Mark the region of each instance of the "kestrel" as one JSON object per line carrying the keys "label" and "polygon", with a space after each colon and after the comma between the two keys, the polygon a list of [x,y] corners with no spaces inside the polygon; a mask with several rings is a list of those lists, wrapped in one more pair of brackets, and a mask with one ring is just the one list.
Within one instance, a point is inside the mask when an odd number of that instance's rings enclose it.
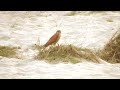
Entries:
{"label": "kestrel", "polygon": [[45,47],[46,47],[53,44],[54,45],[58,42],[61,36],[61,32],[62,31],[58,30],[56,32],[48,41],[44,46]]}

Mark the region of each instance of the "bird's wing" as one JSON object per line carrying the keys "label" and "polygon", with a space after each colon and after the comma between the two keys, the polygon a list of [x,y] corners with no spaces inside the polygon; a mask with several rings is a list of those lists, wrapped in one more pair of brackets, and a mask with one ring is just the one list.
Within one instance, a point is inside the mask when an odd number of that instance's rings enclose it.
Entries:
{"label": "bird's wing", "polygon": [[57,40],[59,35],[58,34],[54,34],[48,41],[45,45],[50,45],[55,42],[57,41],[55,40]]}

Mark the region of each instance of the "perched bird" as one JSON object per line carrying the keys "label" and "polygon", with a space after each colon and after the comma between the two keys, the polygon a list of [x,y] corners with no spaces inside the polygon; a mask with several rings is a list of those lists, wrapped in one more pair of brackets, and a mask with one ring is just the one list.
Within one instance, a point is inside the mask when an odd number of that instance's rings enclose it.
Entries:
{"label": "perched bird", "polygon": [[44,46],[45,47],[49,46],[50,45],[55,45],[59,40],[61,36],[61,32],[62,31],[58,30],[56,32],[48,41]]}

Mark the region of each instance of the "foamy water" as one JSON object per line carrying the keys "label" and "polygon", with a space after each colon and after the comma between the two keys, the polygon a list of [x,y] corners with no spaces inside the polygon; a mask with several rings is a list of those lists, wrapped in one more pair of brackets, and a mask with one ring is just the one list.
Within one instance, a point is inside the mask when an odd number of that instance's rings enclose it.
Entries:
{"label": "foamy water", "polygon": [[[38,38],[40,39],[39,43],[42,44],[46,43],[46,42],[58,29],[62,31],[62,35],[59,44],[71,44],[75,45],[79,47],[86,47],[92,49],[92,50],[99,49],[103,48],[106,43],[119,28],[120,24],[120,14],[119,12],[113,13],[115,12],[111,12],[104,14],[95,14],[85,15],[80,14],[73,16],[65,16],[65,14],[69,12],[62,12],[60,15],[60,12],[49,12],[43,13],[43,15],[42,16],[36,13],[35,12],[28,15],[26,12],[26,14],[22,14],[23,12],[13,15],[7,12],[7,13],[0,12],[0,45],[19,46],[21,47],[21,50],[19,51],[21,59],[10,58],[0,57],[0,78],[54,78],[52,79],[61,78],[113,78],[120,78],[120,64],[110,64],[106,62],[103,62],[100,64],[84,61],[80,63],[74,64],[68,63],[50,64],[45,62],[41,60],[34,60],[33,58],[37,53],[37,51],[32,50],[31,46],[37,43],[38,43]],[[113,20],[110,22],[106,20],[108,20]]]}

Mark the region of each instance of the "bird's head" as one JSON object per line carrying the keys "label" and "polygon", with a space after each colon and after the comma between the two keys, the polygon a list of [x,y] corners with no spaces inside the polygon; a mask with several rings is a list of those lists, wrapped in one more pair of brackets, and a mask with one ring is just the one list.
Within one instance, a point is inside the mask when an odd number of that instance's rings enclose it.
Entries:
{"label": "bird's head", "polygon": [[61,33],[61,31],[59,30],[57,30],[57,33]]}

